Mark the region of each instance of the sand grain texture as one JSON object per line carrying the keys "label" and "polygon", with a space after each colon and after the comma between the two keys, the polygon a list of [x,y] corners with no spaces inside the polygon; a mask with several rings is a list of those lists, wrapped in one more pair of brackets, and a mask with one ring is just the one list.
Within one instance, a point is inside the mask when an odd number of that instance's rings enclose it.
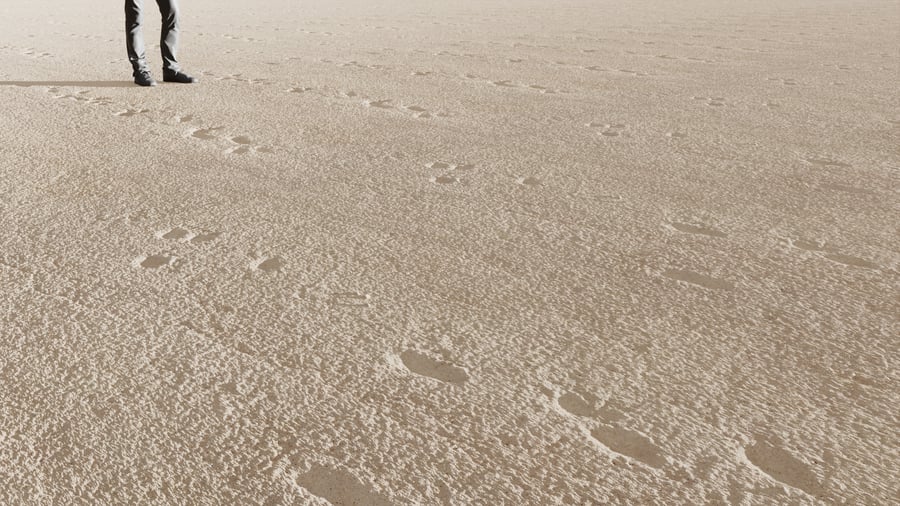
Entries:
{"label": "sand grain texture", "polygon": [[[236,1],[183,0],[182,63],[201,83],[142,89],[131,85],[119,2],[3,0],[0,17],[0,504],[894,504],[900,496],[897,433],[898,382],[900,115],[897,1],[873,0],[711,1],[464,0],[456,1],[268,0],[243,9]],[[157,8],[147,1],[148,53],[158,79]]]}

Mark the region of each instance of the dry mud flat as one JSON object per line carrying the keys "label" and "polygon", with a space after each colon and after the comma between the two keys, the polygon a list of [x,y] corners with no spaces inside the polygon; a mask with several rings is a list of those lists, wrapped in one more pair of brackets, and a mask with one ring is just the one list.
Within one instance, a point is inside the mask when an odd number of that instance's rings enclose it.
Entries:
{"label": "dry mud flat", "polygon": [[[0,504],[892,504],[898,502],[898,204],[900,125],[897,2],[854,0],[770,2],[447,1],[441,2],[273,0],[243,9],[234,2],[184,0],[183,63],[202,84],[139,89],[130,84],[118,5],[40,0],[0,5]],[[159,15],[150,10],[150,41]]]}

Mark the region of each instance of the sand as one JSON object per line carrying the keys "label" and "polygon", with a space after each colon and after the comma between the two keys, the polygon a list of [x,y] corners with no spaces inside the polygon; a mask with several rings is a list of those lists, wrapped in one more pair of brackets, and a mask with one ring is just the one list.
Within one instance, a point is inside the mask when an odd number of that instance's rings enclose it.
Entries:
{"label": "sand", "polygon": [[[898,500],[898,373],[900,137],[900,6],[895,0],[685,1],[529,0],[274,0],[253,3],[248,13],[229,0],[183,0],[182,62],[202,83],[142,89],[130,83],[119,2],[4,0],[0,13],[0,504],[896,504]],[[147,41],[157,40],[159,15],[149,0]],[[148,44],[152,67],[161,78],[158,48]]]}

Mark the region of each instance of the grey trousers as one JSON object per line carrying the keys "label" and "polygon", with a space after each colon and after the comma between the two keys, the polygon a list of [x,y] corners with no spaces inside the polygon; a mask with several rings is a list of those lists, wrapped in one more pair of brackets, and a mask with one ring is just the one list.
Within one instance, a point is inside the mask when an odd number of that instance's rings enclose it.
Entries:
{"label": "grey trousers", "polygon": [[[179,17],[178,0],[156,0],[162,16],[162,22],[160,42],[164,71],[178,71],[177,54],[179,34]],[[144,0],[125,0],[126,36],[126,42],[128,57],[135,72],[148,69],[146,61],[144,38],[142,33]]]}

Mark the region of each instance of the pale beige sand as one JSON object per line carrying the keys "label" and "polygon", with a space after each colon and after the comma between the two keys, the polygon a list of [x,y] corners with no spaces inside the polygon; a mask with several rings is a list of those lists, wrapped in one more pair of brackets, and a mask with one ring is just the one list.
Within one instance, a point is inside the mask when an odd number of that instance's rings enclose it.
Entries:
{"label": "pale beige sand", "polygon": [[[254,2],[249,13],[224,0],[184,0],[183,62],[203,83],[143,89],[130,86],[119,1],[3,1],[0,7],[0,486],[1,504],[896,504],[898,500],[898,373],[900,134],[898,75],[900,8],[895,0],[777,1],[438,0],[277,0]],[[149,0],[149,41],[157,38],[158,14]]]}

